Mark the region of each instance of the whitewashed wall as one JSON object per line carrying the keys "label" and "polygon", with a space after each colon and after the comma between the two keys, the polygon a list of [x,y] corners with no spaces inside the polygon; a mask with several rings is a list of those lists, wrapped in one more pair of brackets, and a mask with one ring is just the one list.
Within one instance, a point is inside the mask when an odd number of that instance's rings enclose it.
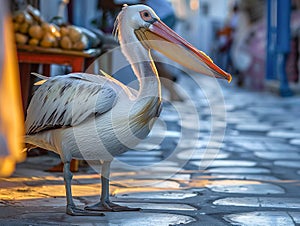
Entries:
{"label": "whitewashed wall", "polygon": [[[97,0],[74,0],[74,5],[76,6],[74,9],[74,17],[73,19],[75,24],[79,26],[87,27],[87,28],[91,27],[91,23],[90,25],[91,20],[95,18],[97,10],[96,9],[97,4]],[[62,0],[41,0],[40,2],[41,8],[41,12],[44,17],[46,21],[50,21],[53,17],[58,15],[59,6],[61,1]],[[66,22],[68,15],[67,16],[67,11],[66,9],[63,13],[63,17],[64,17]]]}
{"label": "whitewashed wall", "polygon": [[[206,53],[211,54],[211,51],[215,43],[212,42],[214,34],[214,27],[216,24],[223,25],[228,15],[229,10],[231,5],[235,0],[171,0],[175,8],[177,16],[180,18],[179,25],[177,31],[185,38],[198,48],[206,52]],[[192,8],[197,6],[198,4],[198,8]]]}

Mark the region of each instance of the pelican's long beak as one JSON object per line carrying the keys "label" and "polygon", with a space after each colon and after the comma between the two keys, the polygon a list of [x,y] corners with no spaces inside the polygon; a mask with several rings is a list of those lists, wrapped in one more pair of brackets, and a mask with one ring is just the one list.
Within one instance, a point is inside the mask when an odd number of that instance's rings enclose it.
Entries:
{"label": "pelican's long beak", "polygon": [[232,78],[230,74],[224,71],[215,64],[213,62],[205,53],[197,49],[184,39],[181,37],[161,21],[157,20],[151,24],[149,28],[142,28],[135,30],[135,34],[145,47],[155,50],[163,54],[174,61],[196,72],[207,75],[212,76],[219,78],[224,78],[230,82]]}

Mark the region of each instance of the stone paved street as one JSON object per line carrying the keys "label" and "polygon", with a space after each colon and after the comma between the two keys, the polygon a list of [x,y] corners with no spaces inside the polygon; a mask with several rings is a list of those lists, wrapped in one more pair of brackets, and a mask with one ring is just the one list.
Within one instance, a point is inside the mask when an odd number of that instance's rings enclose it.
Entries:
{"label": "stone paved street", "polygon": [[[189,79],[180,82],[180,87],[183,87],[194,102],[174,103],[165,102],[163,111],[150,136],[134,150],[130,150],[113,162],[111,178],[111,189],[112,201],[143,209],[138,212],[107,212],[104,217],[72,217],[65,214],[65,194],[62,173],[51,173],[44,171],[59,162],[58,158],[52,154],[30,157],[23,163],[19,164],[13,177],[0,180],[0,225],[134,225],[138,226],[163,225],[285,225],[300,225],[300,198],[299,193],[300,181],[300,96],[282,98],[270,93],[257,93],[237,88],[232,84],[221,83],[221,89],[204,89],[207,80],[198,78],[198,85]],[[79,172],[74,174],[73,191],[76,202],[80,207],[99,201],[100,178],[96,167],[81,166]],[[224,96],[224,100],[220,97],[219,92]]]}

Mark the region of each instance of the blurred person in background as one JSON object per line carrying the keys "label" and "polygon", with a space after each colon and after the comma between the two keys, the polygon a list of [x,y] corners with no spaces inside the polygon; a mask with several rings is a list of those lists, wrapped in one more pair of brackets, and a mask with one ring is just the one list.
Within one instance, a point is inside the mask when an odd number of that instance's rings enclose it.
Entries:
{"label": "blurred person in background", "polygon": [[217,32],[218,42],[218,52],[221,57],[222,61],[221,65],[224,70],[228,71],[232,74],[238,74],[238,72],[234,67],[231,56],[232,44],[233,44],[234,34],[238,26],[239,16],[239,10],[238,5],[239,4],[235,3],[232,8],[228,18],[223,27]]}
{"label": "blurred person in background", "polygon": [[265,13],[265,6],[266,0],[252,0],[250,1],[238,1],[234,4],[236,4],[238,8],[238,17],[232,20],[232,27],[234,24],[234,31],[232,35],[232,40],[230,52],[230,57],[233,69],[232,73],[237,76],[237,86],[243,86],[245,82],[245,77],[254,75],[249,71],[253,66],[255,62],[254,57],[249,49],[249,40],[254,33],[253,25],[259,21],[264,17]]}

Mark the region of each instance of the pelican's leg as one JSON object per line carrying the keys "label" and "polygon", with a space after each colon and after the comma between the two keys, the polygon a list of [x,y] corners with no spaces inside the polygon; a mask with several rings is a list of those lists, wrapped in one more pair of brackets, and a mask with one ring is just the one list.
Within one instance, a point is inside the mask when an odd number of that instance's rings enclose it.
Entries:
{"label": "pelican's leg", "polygon": [[125,206],[121,206],[114,203],[109,200],[109,183],[110,167],[111,161],[105,161],[103,164],[102,168],[101,177],[102,189],[100,202],[94,205],[85,207],[86,210],[97,211],[116,211],[114,212],[123,211],[138,211],[141,209],[139,208],[132,208]]}
{"label": "pelican's leg", "polygon": [[104,214],[102,213],[91,212],[86,210],[80,209],[75,206],[72,195],[71,186],[71,182],[73,175],[71,171],[70,170],[70,162],[65,162],[64,165],[63,170],[66,193],[67,201],[66,213],[70,215],[77,216],[104,216]]}

